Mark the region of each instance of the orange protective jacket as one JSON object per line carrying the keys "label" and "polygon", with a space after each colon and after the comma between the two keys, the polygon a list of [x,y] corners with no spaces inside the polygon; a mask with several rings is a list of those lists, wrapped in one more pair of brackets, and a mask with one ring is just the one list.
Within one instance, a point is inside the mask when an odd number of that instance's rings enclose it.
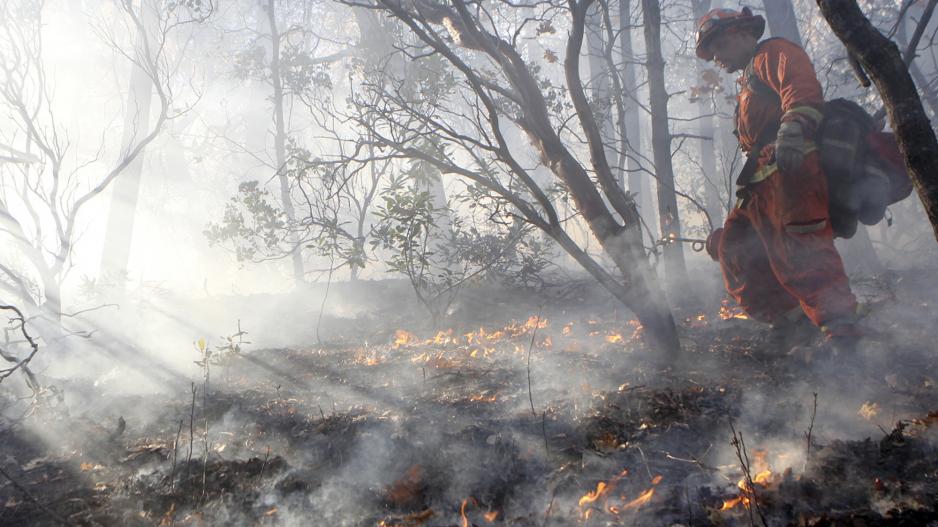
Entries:
{"label": "orange protective jacket", "polygon": [[[839,255],[833,245],[833,232],[829,219],[827,181],[820,167],[819,155],[812,141],[822,118],[823,95],[811,62],[802,48],[785,39],[770,39],[760,44],[753,59],[741,77],[736,122],[740,146],[751,156],[758,156],[756,170],[745,184],[745,199],[729,214],[717,250],[727,290],[754,319],[772,322],[798,306],[818,326],[834,327],[852,321],[856,305]],[[789,173],[779,173],[774,161],[774,137],[780,123],[794,119],[802,124],[806,143],[806,154],[802,165]],[[759,144],[765,145],[760,152],[751,152]]]}
{"label": "orange protective jacket", "polygon": [[[780,122],[796,120],[802,124],[806,139],[812,139],[822,118],[822,110],[824,101],[821,87],[809,58],[802,48],[791,42],[780,38],[773,38],[760,43],[756,53],[740,80],[742,85],[738,100],[736,128],[742,150],[749,155],[763,134],[774,134]],[[762,96],[755,84],[760,84],[774,93],[775,97]]]}

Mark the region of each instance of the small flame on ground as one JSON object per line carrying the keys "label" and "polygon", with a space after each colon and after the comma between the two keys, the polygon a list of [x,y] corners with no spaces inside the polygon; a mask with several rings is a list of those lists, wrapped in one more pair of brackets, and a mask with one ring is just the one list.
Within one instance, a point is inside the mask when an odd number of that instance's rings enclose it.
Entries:
{"label": "small flame on ground", "polygon": [[748,507],[749,501],[747,497],[741,496],[728,500],[724,500],[723,504],[720,510],[723,511],[732,509],[742,503],[744,506]]}
{"label": "small flame on ground", "polygon": [[486,521],[486,522],[490,523],[494,522],[497,518],[500,512],[496,511],[492,511],[484,514],[483,516]]}
{"label": "small flame on ground", "polygon": [[465,512],[469,499],[464,499],[461,504],[460,511],[461,523],[461,527],[469,527],[469,521],[465,513]]}
{"label": "small flame on ground", "polygon": [[[758,472],[752,477],[752,484],[764,488],[768,488],[774,481],[774,474],[770,468],[767,460],[768,454],[766,450],[757,449],[753,451],[753,457],[751,469]],[[754,490],[749,484],[746,477],[744,477],[738,481],[737,486],[742,493],[735,498],[724,500],[721,511],[729,510],[741,505],[748,509],[750,505],[751,498],[755,497]]]}
{"label": "small flame on ground", "polygon": [[396,349],[406,345],[414,344],[419,341],[416,336],[408,331],[399,329],[395,331],[394,341],[393,342],[392,347]]}
{"label": "small flame on ground", "polygon": [[664,476],[658,475],[653,478],[651,487],[647,489],[634,499],[623,506],[623,510],[634,510],[644,505],[649,502],[654,494],[655,488],[662,480]]}
{"label": "small flame on ground", "polygon": [[728,300],[724,298],[720,310],[720,317],[722,320],[737,319],[746,320],[750,318],[739,305],[735,305],[731,306]]}

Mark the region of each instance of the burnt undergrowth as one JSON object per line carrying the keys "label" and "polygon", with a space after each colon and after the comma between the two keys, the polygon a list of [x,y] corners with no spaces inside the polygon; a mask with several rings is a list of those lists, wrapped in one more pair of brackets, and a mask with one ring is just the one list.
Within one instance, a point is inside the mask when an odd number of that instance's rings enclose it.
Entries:
{"label": "burnt undergrowth", "polygon": [[0,523],[8,525],[341,525],[421,526],[702,525],[925,525],[938,521],[938,456],[935,449],[938,400],[931,349],[937,316],[927,300],[929,274],[906,273],[856,285],[871,308],[866,321],[875,336],[852,356],[833,356],[811,335],[792,350],[769,349],[766,328],[738,317],[730,307],[680,313],[685,363],[657,369],[645,361],[640,325],[602,304],[572,308],[570,302],[523,298],[501,310],[483,309],[451,330],[433,331],[416,321],[408,328],[398,312],[371,313],[323,345],[241,350],[213,369],[208,382],[200,369],[162,393],[126,395],[106,386],[43,378],[64,388],[65,402],[36,408],[26,418],[13,411],[23,405],[7,394],[0,438],[4,475],[0,484]]}

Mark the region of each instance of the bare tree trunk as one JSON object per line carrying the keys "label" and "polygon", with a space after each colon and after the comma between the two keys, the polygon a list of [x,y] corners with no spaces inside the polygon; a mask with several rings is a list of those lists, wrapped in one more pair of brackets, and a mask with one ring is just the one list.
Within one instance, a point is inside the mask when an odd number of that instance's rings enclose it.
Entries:
{"label": "bare tree trunk", "polygon": [[[641,130],[637,103],[629,98],[637,99],[637,87],[635,71],[637,61],[634,56],[632,42],[631,17],[631,0],[619,0],[619,16],[620,48],[622,67],[621,75],[623,80],[623,96],[626,104],[625,109],[624,122],[619,123],[620,131],[620,146],[621,156],[616,165],[627,173],[627,189],[634,196],[640,213],[648,212],[642,208],[641,203],[645,202],[644,179],[633,153],[641,150]],[[620,181],[620,185],[626,182]]]}
{"label": "bare tree trunk", "polygon": [[793,0],[763,0],[763,4],[765,8],[767,23],[771,36],[784,38],[801,46],[802,43],[793,4]]}
{"label": "bare tree trunk", "polygon": [[[664,74],[665,63],[662,57],[660,27],[660,6],[657,0],[642,0],[644,16],[644,32],[647,55],[647,62],[652,130],[652,146],[656,172],[659,220],[662,238],[682,236],[679,211],[677,205],[671,153],[671,136],[669,128],[668,107],[669,96],[666,90]],[[682,244],[672,243],[664,246],[664,263],[668,282],[674,292],[685,290],[682,286],[687,280],[687,276]]]}
{"label": "bare tree trunk", "polygon": [[[113,183],[111,200],[103,246],[100,273],[101,278],[118,280],[119,287],[127,273],[143,166],[144,152],[142,151],[127,167],[124,174]],[[140,135],[147,133],[150,120],[150,111],[153,92],[153,83],[148,74],[136,64],[131,64],[131,71],[128,95],[124,117],[121,156],[125,155],[140,139]],[[149,2],[143,1],[141,5],[141,14],[143,25],[136,36],[136,47],[138,56],[143,56],[143,48],[148,45],[146,27],[151,25],[155,15]]]}
{"label": "bare tree trunk", "polygon": [[[582,86],[579,67],[586,13],[590,1],[570,3],[572,25],[565,52],[564,74],[571,99],[588,144],[593,171],[599,182],[598,188],[585,168],[563,142],[556,130],[541,87],[522,56],[511,44],[493,35],[479,25],[464,1],[454,0],[452,9],[438,4],[419,3],[419,14],[394,0],[381,0],[382,5],[403,21],[425,42],[441,53],[462,72],[484,107],[485,120],[490,124],[497,145],[495,155],[533,193],[546,218],[530,203],[494,182],[486,180],[470,170],[450,164],[440,168],[486,185],[524,212],[528,219],[555,239],[597,280],[633,311],[642,323],[660,360],[677,359],[680,346],[673,317],[666,303],[641,242],[640,218],[633,202],[620,188],[606,157],[600,133]],[[540,155],[542,162],[568,190],[581,216],[614,264],[621,277],[609,272],[570,239],[548,196],[531,179],[530,172],[514,157],[501,130],[498,108],[474,70],[439,39],[427,34],[414,15],[435,24],[446,24],[448,33],[458,35],[458,46],[479,50],[492,57],[509,82],[522,110],[521,115],[514,119]],[[397,144],[405,153],[431,161],[426,154],[402,144]],[[605,200],[622,219],[621,225]]]}
{"label": "bare tree trunk", "polygon": [[[913,55],[907,58],[910,72],[922,93],[924,99],[932,111],[932,120],[938,119],[938,97],[918,65],[915,60],[915,50],[913,50]],[[901,46],[905,47],[909,46],[907,26],[906,20],[900,20],[896,36],[897,41]]]}
{"label": "bare tree trunk", "polygon": [[[604,34],[602,16],[600,12],[601,6],[596,2],[589,11],[586,20],[585,34],[587,42],[587,50],[592,100],[604,145],[607,159],[616,159],[616,153],[613,144],[615,131],[613,127],[610,73],[604,59],[604,46],[608,45],[603,38]],[[623,178],[619,177],[620,186]]]}
{"label": "bare tree trunk", "polygon": [[[271,44],[271,55],[270,70],[273,87],[273,113],[275,128],[274,132],[275,148],[275,158],[280,186],[282,206],[285,214],[290,222],[295,222],[296,215],[292,198],[290,181],[284,172],[286,161],[286,131],[283,81],[280,68],[281,36],[276,18],[276,0],[268,0],[267,5]],[[305,280],[301,247],[295,247],[291,256],[294,278],[297,285],[302,284]]]}
{"label": "bare tree trunk", "polygon": [[921,199],[928,218],[938,240],[938,143],[912,79],[897,46],[878,31],[863,14],[855,0],[816,0],[822,13],[837,36],[860,62],[876,86],[883,100],[907,168]]}
{"label": "bare tree trunk", "polygon": [[[705,206],[713,228],[719,227],[722,223],[723,217],[723,206],[718,183],[715,179],[716,167],[715,151],[717,142],[715,134],[713,111],[708,97],[700,97],[697,103],[699,119],[698,118],[699,133],[702,138],[699,142],[700,163],[704,182],[704,196]],[[692,5],[695,19],[700,19],[711,9],[712,0],[693,0]],[[702,81],[701,73],[706,67],[702,61],[695,61],[698,82]]]}

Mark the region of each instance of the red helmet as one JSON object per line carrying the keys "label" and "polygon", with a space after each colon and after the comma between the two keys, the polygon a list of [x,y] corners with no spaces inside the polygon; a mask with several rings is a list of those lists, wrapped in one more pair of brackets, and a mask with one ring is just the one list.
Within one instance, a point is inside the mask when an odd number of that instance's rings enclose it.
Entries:
{"label": "red helmet", "polygon": [[759,15],[754,15],[748,7],[743,7],[741,11],[724,8],[719,8],[711,10],[698,21],[696,37],[696,54],[699,58],[709,61],[713,60],[713,54],[709,51],[708,46],[713,37],[725,30],[733,28],[751,32],[757,39],[761,37],[765,29],[765,19]]}

